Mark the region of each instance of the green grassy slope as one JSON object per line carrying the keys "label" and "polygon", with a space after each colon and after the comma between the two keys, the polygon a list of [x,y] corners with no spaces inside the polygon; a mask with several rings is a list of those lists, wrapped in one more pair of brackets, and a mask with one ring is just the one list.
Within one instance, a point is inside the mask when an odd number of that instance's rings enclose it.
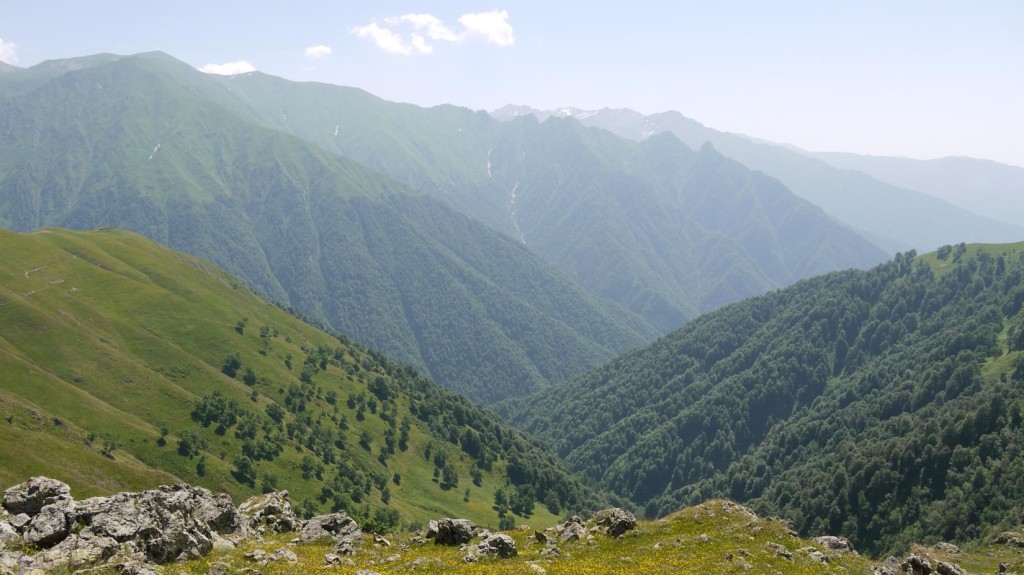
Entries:
{"label": "green grassy slope", "polygon": [[[0,83],[0,132],[11,136],[0,140],[0,225],[26,231],[49,225],[86,229],[110,225],[131,229],[174,248],[205,257],[244,279],[250,286],[365,343],[426,370],[441,383],[484,402],[537,390],[655,337],[656,329],[628,311],[594,298],[517,243],[346,158],[256,123],[233,110],[239,104],[221,82],[161,53],[90,59],[80,65],[52,63],[13,74],[30,77],[20,83]],[[487,246],[486,255],[473,254],[459,246]]]}
{"label": "green grassy slope", "polygon": [[[514,491],[537,502],[532,517],[548,522],[568,508],[591,506],[594,497],[556,460],[492,415],[378,354],[325,334],[259,298],[211,263],[167,249],[132,233],[111,229],[81,232],[46,229],[29,235],[0,230],[0,483],[11,484],[38,473],[65,480],[85,496],[184,480],[243,497],[267,487],[288,488],[294,501],[310,510],[343,507],[367,520],[383,509],[396,510],[405,521],[421,521],[441,515],[466,516],[484,524],[498,525],[493,501],[496,490]],[[242,364],[233,378],[222,371],[228,357],[236,354]],[[206,444],[189,455],[180,442],[194,435]],[[441,488],[450,473],[457,484]],[[195,412],[204,399],[211,410]]]}
{"label": "green grassy slope", "polygon": [[601,481],[604,486],[644,506],[652,517],[714,495],[750,502],[758,511],[790,517],[804,533],[841,533],[873,553],[939,539],[966,541],[1018,524],[1024,496],[1020,482],[1024,393],[1024,244],[955,246],[917,259],[908,253],[870,271],[833,273],[707,314],[650,346],[512,407],[512,420],[552,445],[573,468]]}

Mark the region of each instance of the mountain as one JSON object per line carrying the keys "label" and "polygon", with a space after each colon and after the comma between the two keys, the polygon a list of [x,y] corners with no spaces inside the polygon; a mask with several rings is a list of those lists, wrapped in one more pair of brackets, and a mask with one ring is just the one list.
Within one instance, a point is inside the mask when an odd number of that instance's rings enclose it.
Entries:
{"label": "mountain", "polygon": [[881,252],[774,182],[721,157],[711,147],[697,154],[669,136],[642,145],[556,118],[540,124],[531,117],[508,123],[498,122],[485,113],[449,106],[426,108],[384,101],[358,89],[310,83],[294,83],[258,73],[220,79],[239,103],[236,109],[269,128],[284,131],[361,163],[405,185],[437,199],[509,236],[598,296],[627,307],[664,332],[709,309],[825,271],[873,265],[885,258]]}
{"label": "mountain", "polygon": [[16,66],[0,61],[0,74],[5,74],[21,70]]}
{"label": "mountain", "polygon": [[367,344],[421,368],[443,384],[485,403],[539,389],[652,339],[658,333],[646,321],[620,307],[596,299],[516,242],[352,160],[264,126],[240,112],[241,102],[220,77],[206,75],[161,53],[126,57],[104,55],[78,60],[45,63],[0,79],[0,225],[25,232],[50,225],[86,229],[103,226],[125,227],[171,247],[213,260],[262,293]]}
{"label": "mountain", "polygon": [[913,190],[931,195],[962,208],[987,217],[1019,226],[1024,220],[1024,168],[990,161],[966,157],[950,157],[932,160],[920,160],[896,157],[870,156],[842,153],[803,153],[842,169],[859,171],[877,179],[902,188]]}
{"label": "mountain", "polygon": [[[710,141],[723,154],[752,169],[761,171],[779,180],[795,193],[861,233],[888,252],[908,249],[933,250],[942,245],[964,242],[1014,242],[1024,238],[1024,230],[1019,219],[1006,222],[965,210],[916,188],[906,188],[860,171],[839,168],[790,147],[711,129],[675,111],[646,115],[627,109],[605,109],[594,111],[566,108],[556,111],[532,111],[535,116],[545,118],[553,115],[576,118],[585,125],[609,130],[624,137],[640,141],[667,130],[695,149]],[[527,114],[523,106],[507,106],[492,113],[497,118],[506,120]]]}
{"label": "mountain", "polygon": [[517,503],[512,508],[520,517],[553,522],[564,510],[583,509],[600,503],[555,457],[487,411],[377,352],[316,329],[253,294],[236,279],[206,261],[170,250],[135,234],[114,229],[80,232],[46,229],[29,235],[0,230],[0,418],[0,484],[11,485],[34,473],[68,481],[79,494],[91,495],[185,480],[242,498],[260,490],[287,488],[294,502],[307,512],[341,507],[365,521],[422,521],[442,515],[468,516],[483,524],[498,524],[492,505],[499,490]]}
{"label": "mountain", "polygon": [[1016,524],[1024,501],[1023,462],[1019,456],[1024,443],[1024,245],[960,245],[918,258],[911,251],[871,270],[835,272],[706,314],[648,347],[627,354],[570,382],[505,407],[511,421],[553,447],[573,468],[645,508],[649,517],[667,513],[685,503],[721,496],[748,503],[761,513],[790,517],[802,533],[841,533],[872,554],[904,547],[913,541],[970,540]]}

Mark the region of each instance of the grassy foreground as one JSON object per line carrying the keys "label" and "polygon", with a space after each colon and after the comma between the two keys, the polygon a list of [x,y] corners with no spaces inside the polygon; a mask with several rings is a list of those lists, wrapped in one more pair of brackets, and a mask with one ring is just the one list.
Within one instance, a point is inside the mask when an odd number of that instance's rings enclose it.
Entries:
{"label": "grassy foreground", "polygon": [[[561,557],[547,558],[540,554],[546,545],[536,542],[533,529],[522,529],[507,533],[515,539],[519,556],[509,559],[481,558],[478,563],[463,563],[466,552],[458,548],[411,542],[409,535],[390,538],[391,547],[373,543],[372,536],[365,536],[364,543],[352,558],[353,564],[328,566],[323,556],[332,550],[329,544],[289,545],[290,533],[258,542],[250,542],[230,551],[215,551],[203,559],[167,566],[164,573],[179,575],[202,575],[225,568],[227,573],[239,573],[255,567],[262,575],[331,573],[338,574],[369,570],[382,574],[403,573],[549,574],[648,573],[775,573],[783,574],[840,573],[869,573],[874,562],[855,553],[829,551],[812,541],[793,536],[784,522],[756,517],[741,506],[726,501],[716,500],[683,510],[661,520],[640,522],[636,529],[617,539],[596,532],[592,541],[559,543]],[[282,547],[290,548],[298,557],[298,563],[283,561],[260,566],[245,558],[245,554],[259,548],[271,553]],[[822,551],[827,558],[827,564],[813,558],[809,546]],[[789,552],[792,558],[785,558],[782,549]]]}

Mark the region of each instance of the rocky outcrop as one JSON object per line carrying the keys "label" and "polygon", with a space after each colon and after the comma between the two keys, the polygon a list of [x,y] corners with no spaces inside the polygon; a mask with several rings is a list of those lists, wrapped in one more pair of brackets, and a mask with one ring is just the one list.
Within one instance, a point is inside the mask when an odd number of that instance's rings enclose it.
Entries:
{"label": "rocky outcrop", "polygon": [[11,487],[4,491],[3,508],[13,515],[24,514],[31,516],[38,514],[46,505],[55,505],[62,506],[72,501],[69,486],[62,482],[44,477],[34,477],[25,482]]}
{"label": "rocky outcrop", "polygon": [[336,555],[352,555],[355,551],[355,545],[360,541],[362,534],[360,526],[344,512],[339,512],[312,518],[304,524],[295,542],[304,543],[329,539],[335,543],[332,553]]}
{"label": "rocky outcrop", "polygon": [[816,536],[813,540],[820,545],[825,548],[832,551],[849,552],[853,552],[855,551],[853,543],[844,537],[834,536]]}
{"label": "rocky outcrop", "polygon": [[[32,571],[75,571],[101,566],[129,575],[144,575],[156,573],[152,565],[204,556],[216,546],[233,547],[240,539],[261,534],[301,530],[296,541],[311,541],[329,538],[336,542],[335,552],[352,553],[352,546],[363,536],[359,525],[344,512],[318,516],[303,524],[292,510],[285,491],[252,498],[236,509],[227,494],[215,495],[206,489],[185,484],[162,486],[156,489],[74,501],[66,484],[44,477],[37,477],[5,490],[3,502],[4,514],[0,521],[0,575],[10,575]],[[285,548],[266,556],[267,561],[294,562],[294,553]],[[24,553],[25,546],[38,552]]]}
{"label": "rocky outcrop", "polygon": [[619,536],[630,530],[634,529],[637,524],[637,520],[633,513],[617,508],[612,508],[595,513],[593,519],[596,525],[603,528],[608,535],[613,536]]}
{"label": "rocky outcrop", "polygon": [[484,556],[488,556],[500,558],[510,558],[516,556],[517,552],[515,542],[510,536],[502,534],[491,534],[480,542],[477,547],[477,554]]}
{"label": "rocky outcrop", "polygon": [[456,546],[467,543],[476,535],[476,527],[469,519],[457,519],[445,518],[437,521],[437,529],[434,538],[435,544],[441,545]]}
{"label": "rocky outcrop", "polygon": [[995,542],[997,544],[1020,548],[1024,547],[1024,534],[1017,532],[1003,532],[996,537]]}
{"label": "rocky outcrop", "polygon": [[288,491],[279,491],[253,497],[242,503],[238,508],[246,529],[258,534],[291,532],[297,530],[300,522],[292,509],[288,496]]}
{"label": "rocky outcrop", "polygon": [[586,538],[588,534],[586,526],[581,518],[577,516],[572,516],[569,520],[562,524],[556,526],[555,531],[560,542],[576,541]]}

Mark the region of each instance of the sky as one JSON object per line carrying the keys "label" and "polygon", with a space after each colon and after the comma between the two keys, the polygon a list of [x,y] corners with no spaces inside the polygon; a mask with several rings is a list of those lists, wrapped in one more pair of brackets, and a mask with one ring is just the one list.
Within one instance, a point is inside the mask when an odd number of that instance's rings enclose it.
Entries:
{"label": "sky", "polygon": [[970,156],[1024,166],[1024,2],[1018,0],[754,1],[725,0],[633,2],[472,1],[422,2],[178,0],[174,2],[4,0],[0,7],[0,61],[25,67],[47,60],[109,52],[123,54],[160,50],[208,72],[231,73],[254,69],[297,81],[316,81],[362,88],[385,99],[429,106],[447,103],[490,111],[512,102],[544,109],[572,106],[587,109],[628,107],[647,114],[673,109],[710,127],[817,150],[923,158]]}

